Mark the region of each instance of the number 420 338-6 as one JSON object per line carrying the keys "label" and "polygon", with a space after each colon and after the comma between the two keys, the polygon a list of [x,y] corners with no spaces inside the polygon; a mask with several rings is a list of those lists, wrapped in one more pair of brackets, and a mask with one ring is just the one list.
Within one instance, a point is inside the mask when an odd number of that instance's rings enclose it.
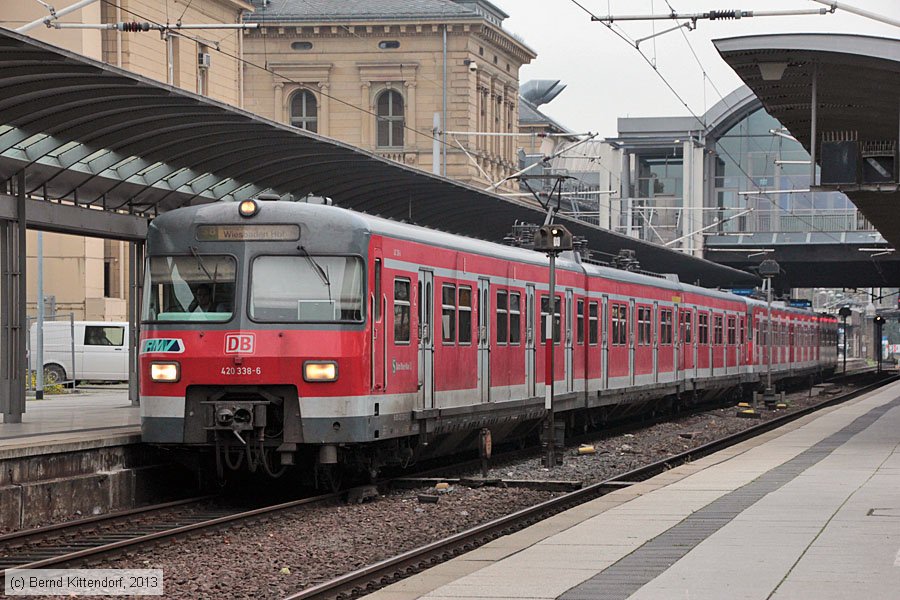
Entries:
{"label": "number 420 338-6", "polygon": [[261,375],[262,371],[261,367],[246,367],[238,366],[240,367],[231,366],[221,368],[220,374],[224,376],[238,376]]}

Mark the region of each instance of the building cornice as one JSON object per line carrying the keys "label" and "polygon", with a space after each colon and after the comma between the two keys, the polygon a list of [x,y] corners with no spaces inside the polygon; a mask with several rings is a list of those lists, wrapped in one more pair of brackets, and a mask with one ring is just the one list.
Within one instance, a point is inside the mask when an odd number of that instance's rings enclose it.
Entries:
{"label": "building cornice", "polygon": [[536,53],[523,43],[504,30],[500,29],[487,24],[481,24],[483,25],[477,33],[480,38],[493,44],[507,52],[519,60],[522,64],[526,64],[537,57]]}
{"label": "building cornice", "polygon": [[451,17],[438,22],[432,19],[399,21],[390,19],[348,21],[300,21],[287,19],[276,21],[259,21],[260,29],[245,32],[246,37],[294,37],[306,35],[325,36],[350,36],[359,37],[401,34],[410,35],[416,34],[429,35],[440,33],[445,25],[450,35],[472,34],[508,53],[524,65],[537,57],[535,52],[508,32],[489,24],[482,18],[467,17],[455,19]]}

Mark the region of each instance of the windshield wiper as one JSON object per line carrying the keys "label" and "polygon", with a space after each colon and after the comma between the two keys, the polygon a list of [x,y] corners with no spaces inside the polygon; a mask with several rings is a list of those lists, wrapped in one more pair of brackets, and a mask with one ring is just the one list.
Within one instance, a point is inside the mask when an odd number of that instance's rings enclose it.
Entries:
{"label": "windshield wiper", "polygon": [[330,289],[330,282],[326,272],[315,260],[309,253],[303,245],[298,245],[297,249],[303,252],[308,261],[315,267],[317,273],[322,280],[325,285]]}
{"label": "windshield wiper", "polygon": [[199,265],[208,278],[208,279],[213,280],[213,276],[209,272],[204,263],[202,258],[197,251],[196,246],[188,246],[191,253],[197,260]]}

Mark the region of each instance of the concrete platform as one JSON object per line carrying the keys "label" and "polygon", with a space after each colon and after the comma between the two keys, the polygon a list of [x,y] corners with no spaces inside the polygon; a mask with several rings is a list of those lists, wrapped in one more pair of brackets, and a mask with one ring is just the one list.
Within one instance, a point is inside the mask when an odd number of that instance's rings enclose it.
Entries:
{"label": "concrete platform", "polygon": [[140,408],[131,406],[125,386],[99,386],[81,389],[79,393],[49,396],[41,400],[28,399],[22,423],[0,423],[0,531],[31,527],[92,514],[99,514],[196,493],[196,481],[188,472],[173,464],[156,449],[140,443]]}
{"label": "concrete platform", "polygon": [[634,600],[811,599],[821,600],[855,598],[895,600],[900,594],[900,382],[846,404],[803,418],[782,428],[576,508],[368,596],[371,600],[513,600],[597,600],[630,598]]}
{"label": "concrete platform", "polygon": [[28,399],[21,423],[0,423],[0,449],[20,444],[23,439],[50,436],[63,436],[76,432],[94,432],[106,429],[116,429],[123,433],[139,433],[140,423],[140,408],[129,403],[127,386],[122,385],[117,386],[99,386],[79,389],[77,393],[46,396],[43,400]]}

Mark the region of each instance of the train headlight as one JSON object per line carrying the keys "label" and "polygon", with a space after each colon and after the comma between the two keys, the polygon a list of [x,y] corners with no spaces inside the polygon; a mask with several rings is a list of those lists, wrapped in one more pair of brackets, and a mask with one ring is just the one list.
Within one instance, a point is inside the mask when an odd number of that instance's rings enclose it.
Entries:
{"label": "train headlight", "polygon": [[239,214],[243,217],[251,217],[257,214],[260,208],[258,202],[254,200],[250,199],[239,202]]}
{"label": "train headlight", "polygon": [[151,380],[155,382],[177,382],[180,378],[180,364],[177,362],[155,362],[150,364],[150,372]]}
{"label": "train headlight", "polygon": [[337,381],[338,373],[337,363],[333,361],[305,361],[303,367],[303,376],[305,381],[310,382],[326,382]]}

